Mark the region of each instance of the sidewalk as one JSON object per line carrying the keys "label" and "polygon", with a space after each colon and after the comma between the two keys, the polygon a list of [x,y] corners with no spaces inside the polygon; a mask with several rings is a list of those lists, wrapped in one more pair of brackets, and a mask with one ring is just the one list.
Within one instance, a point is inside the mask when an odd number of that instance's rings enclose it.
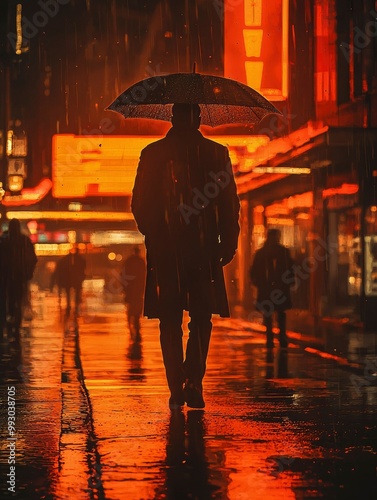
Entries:
{"label": "sidewalk", "polygon": [[[334,361],[348,368],[364,372],[366,368],[374,365],[377,372],[377,333],[364,332],[358,325],[353,325],[348,318],[320,318],[316,325],[312,315],[306,311],[298,310],[289,310],[287,314],[287,335],[291,344],[295,344],[306,351]],[[233,319],[229,323],[229,327],[235,329],[241,329],[255,333],[265,334],[265,328],[262,322],[262,317],[259,318],[255,311],[248,317],[244,312],[235,310]],[[276,348],[278,344],[278,329],[274,330]]]}
{"label": "sidewalk", "polygon": [[[289,331],[289,350],[266,350],[263,325],[240,319],[215,317],[205,381],[205,412],[184,407],[182,412],[171,412],[167,405],[169,394],[161,353],[157,320],[142,320],[142,340],[134,341],[128,333],[123,304],[106,305],[96,297],[89,297],[78,321],[65,319],[64,310],[60,311],[55,296],[39,294],[33,304],[36,316],[22,337],[22,359],[9,360],[7,350],[3,351],[3,390],[10,383],[17,387],[17,497],[30,499],[53,498],[57,500],[79,499],[136,500],[154,498],[228,498],[232,500],[296,498],[309,490],[317,498],[334,498],[334,491],[345,498],[370,498],[365,494],[375,482],[375,448],[372,443],[375,430],[376,388],[368,375],[354,376],[331,361],[312,354],[305,335]],[[7,429],[2,427],[1,461],[8,469]],[[1,483],[0,498],[14,497]],[[187,340],[187,315],[184,325]]]}

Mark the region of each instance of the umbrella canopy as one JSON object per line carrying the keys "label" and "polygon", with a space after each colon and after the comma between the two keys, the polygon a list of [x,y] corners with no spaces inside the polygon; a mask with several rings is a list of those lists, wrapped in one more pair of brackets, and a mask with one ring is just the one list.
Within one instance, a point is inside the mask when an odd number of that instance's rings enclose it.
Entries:
{"label": "umbrella canopy", "polygon": [[258,122],[268,114],[282,114],[271,103],[255,90],[237,81],[213,75],[194,73],[178,73],[162,76],[157,76],[142,80],[134,84],[117,97],[106,109],[117,112],[128,118],[144,118],[158,120],[171,121],[173,103],[197,104],[201,105],[201,124],[214,127],[227,124],[254,124]]}

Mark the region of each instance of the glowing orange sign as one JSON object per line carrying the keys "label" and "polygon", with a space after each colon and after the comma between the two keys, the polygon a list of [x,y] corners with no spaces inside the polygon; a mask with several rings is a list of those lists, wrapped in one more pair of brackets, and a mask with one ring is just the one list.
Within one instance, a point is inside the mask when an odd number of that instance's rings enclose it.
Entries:
{"label": "glowing orange sign", "polygon": [[80,198],[88,196],[125,196],[131,194],[141,150],[150,143],[160,138],[159,137],[105,136],[79,136],[59,134],[53,136],[52,157],[52,164],[53,196],[60,198]]}
{"label": "glowing orange sign", "polygon": [[[147,145],[161,138],[154,136],[108,136],[104,137],[94,136],[79,136],[59,134],[53,136],[52,159],[52,178],[53,184],[52,193],[55,198],[82,198],[88,196],[131,196],[141,150]],[[224,136],[211,136],[210,138],[228,147],[234,171],[247,171],[251,169],[248,163],[248,155],[269,142],[269,138],[265,136]]]}
{"label": "glowing orange sign", "polygon": [[224,52],[224,76],[246,83],[270,100],[275,101],[286,99],[288,94],[288,24],[289,0],[243,0],[236,2],[232,0],[224,0],[224,27],[225,31]]}

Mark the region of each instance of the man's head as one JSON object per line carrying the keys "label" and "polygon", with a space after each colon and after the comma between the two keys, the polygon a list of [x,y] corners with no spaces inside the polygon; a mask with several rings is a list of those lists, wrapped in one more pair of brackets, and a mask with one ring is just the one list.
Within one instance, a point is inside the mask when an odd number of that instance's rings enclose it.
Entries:
{"label": "man's head", "polygon": [[189,104],[175,103],[172,108],[172,123],[174,127],[185,128],[198,129],[200,125],[200,106],[197,104]]}
{"label": "man's head", "polygon": [[20,222],[18,219],[14,218],[10,220],[8,227],[9,236],[12,237],[16,237],[21,234],[21,229]]}
{"label": "man's head", "polygon": [[267,233],[267,236],[266,243],[270,245],[276,245],[280,243],[281,233],[279,229],[269,229]]}

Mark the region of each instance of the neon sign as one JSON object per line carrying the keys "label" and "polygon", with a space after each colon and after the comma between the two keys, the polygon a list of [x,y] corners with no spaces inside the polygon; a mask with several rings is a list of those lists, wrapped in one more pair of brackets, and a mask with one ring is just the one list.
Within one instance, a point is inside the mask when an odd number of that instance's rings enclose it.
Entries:
{"label": "neon sign", "polygon": [[259,92],[271,101],[278,101],[285,100],[288,95],[288,36],[289,0],[245,0],[237,2],[230,0],[225,0],[224,13],[224,28],[225,32],[224,49],[224,76],[245,83]]}

